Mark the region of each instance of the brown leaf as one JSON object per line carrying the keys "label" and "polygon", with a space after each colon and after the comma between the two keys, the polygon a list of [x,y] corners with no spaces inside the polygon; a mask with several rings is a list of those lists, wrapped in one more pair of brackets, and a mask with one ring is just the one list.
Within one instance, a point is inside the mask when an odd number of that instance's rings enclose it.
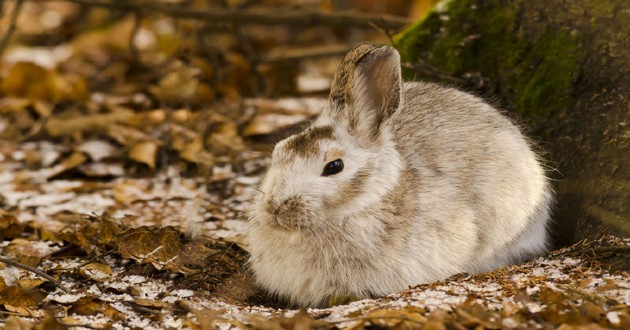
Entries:
{"label": "brown leaf", "polygon": [[33,289],[37,287],[42,284],[47,282],[47,280],[39,279],[22,278],[18,280],[18,283],[21,288],[26,289]]}
{"label": "brown leaf", "polygon": [[134,115],[133,111],[126,109],[121,109],[112,113],[87,115],[71,118],[63,118],[55,117],[49,118],[44,127],[48,134],[54,137],[71,136],[78,132],[101,132],[110,128],[113,124],[121,122],[133,116]]}
{"label": "brown leaf", "polygon": [[79,274],[87,278],[94,280],[98,282],[102,282],[109,278],[112,273],[111,267],[105,264],[97,263],[89,263],[79,269]]}
{"label": "brown leaf", "polygon": [[424,309],[410,306],[397,310],[378,309],[369,313],[364,317],[366,321],[368,321],[378,327],[383,327],[401,329],[421,329],[427,320],[427,319],[424,315]]}
{"label": "brown leaf", "polygon": [[165,268],[180,272],[184,269],[179,258],[180,254],[180,233],[172,227],[152,229],[143,226],[138,228],[129,229],[125,233],[118,235],[117,240],[116,248],[123,258],[133,259],[141,263],[150,263],[159,270]]}
{"label": "brown leaf", "polygon": [[10,316],[6,319],[5,323],[5,327],[4,330],[30,330],[34,329],[34,325],[30,322],[26,321],[25,319],[14,316]]}
{"label": "brown leaf", "polygon": [[262,114],[256,116],[247,124],[243,130],[242,135],[246,137],[250,136],[271,134],[279,130],[284,129],[308,119],[308,117],[301,115],[268,114]]}
{"label": "brown leaf", "polygon": [[39,290],[30,290],[26,289],[16,286],[10,286],[0,291],[0,304],[4,305],[8,305],[16,307],[31,309],[37,308],[44,297]]}
{"label": "brown leaf", "polygon": [[71,74],[61,74],[53,70],[44,68],[32,62],[16,62],[2,81],[0,87],[5,95],[52,101],[54,102],[80,100],[84,99],[87,95],[85,81],[82,77]]}
{"label": "brown leaf", "polygon": [[115,140],[122,145],[128,146],[130,147],[139,143],[146,141],[151,140],[150,137],[143,132],[135,128],[125,126],[121,125],[109,125],[106,134]]}
{"label": "brown leaf", "polygon": [[70,170],[77,168],[88,160],[88,157],[84,154],[80,152],[74,152],[71,154],[58,164],[47,170],[45,174],[46,178],[52,178]]}
{"label": "brown leaf", "polygon": [[7,212],[3,210],[0,210],[0,241],[11,238],[21,237],[24,231],[24,225],[18,223],[17,219],[14,215]]}
{"label": "brown leaf", "polygon": [[129,158],[137,162],[147,165],[149,168],[154,169],[156,165],[156,161],[158,148],[158,143],[151,141],[145,141],[137,144],[132,147],[129,151]]}
{"label": "brown leaf", "polygon": [[77,246],[87,253],[91,253],[97,251],[109,250],[113,247],[116,241],[116,235],[122,232],[121,226],[105,217],[101,217],[97,218],[92,218],[92,221],[85,221],[66,228],[59,234],[59,238],[65,241],[73,244]]}
{"label": "brown leaf", "polygon": [[207,142],[214,155],[224,155],[233,152],[243,151],[244,147],[244,143],[238,132],[236,125],[230,121],[225,121],[218,124],[217,128],[210,135],[207,140]]}
{"label": "brown leaf", "polygon": [[423,330],[446,330],[447,328],[445,324],[441,321],[433,320],[428,320],[425,324]]}
{"label": "brown leaf", "polygon": [[156,86],[149,86],[149,91],[159,100],[163,102],[189,102],[196,96],[198,85],[198,78],[199,70],[195,68],[185,67],[179,67],[163,75]]}
{"label": "brown leaf", "polygon": [[157,125],[164,123],[167,117],[165,110],[161,109],[157,109],[155,110],[137,113],[133,116],[125,119],[123,123],[127,125],[139,128],[143,128],[148,126]]}
{"label": "brown leaf", "polygon": [[183,149],[180,152],[180,157],[183,159],[193,163],[201,165],[205,167],[211,167],[214,163],[214,159],[213,155],[205,150],[203,143],[200,136],[198,136],[193,140],[189,143],[185,145]]}
{"label": "brown leaf", "polygon": [[36,330],[63,330],[67,329],[67,327],[59,322],[52,316],[49,314],[47,314],[46,318],[42,321],[38,323],[35,327]]}
{"label": "brown leaf", "polygon": [[87,297],[83,297],[73,304],[68,311],[68,314],[75,314],[87,316],[92,316],[96,314],[102,314],[115,320],[124,320],[126,317],[126,315],[109,305],[109,303],[102,301],[98,299]]}
{"label": "brown leaf", "polygon": [[147,191],[147,187],[140,182],[136,181],[128,180],[119,181],[114,184],[112,188],[112,194],[115,200],[120,203],[125,204],[129,204],[139,200],[144,200],[151,199],[155,196],[149,194]]}

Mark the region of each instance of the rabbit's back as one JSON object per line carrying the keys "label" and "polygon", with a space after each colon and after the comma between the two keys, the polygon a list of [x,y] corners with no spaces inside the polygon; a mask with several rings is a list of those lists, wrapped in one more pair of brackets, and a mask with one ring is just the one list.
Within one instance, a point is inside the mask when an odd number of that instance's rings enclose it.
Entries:
{"label": "rabbit's back", "polygon": [[[510,120],[498,111],[477,97],[463,92],[429,83],[404,83],[402,107],[391,118],[389,125],[400,153],[415,177],[419,205],[417,229],[434,233],[443,246],[453,245],[444,251],[459,251],[460,261],[467,265],[466,269],[471,272],[483,271],[536,255],[545,250],[547,242],[546,225],[548,221],[551,196],[543,168],[527,140]],[[461,237],[459,241],[453,241],[453,237]]]}

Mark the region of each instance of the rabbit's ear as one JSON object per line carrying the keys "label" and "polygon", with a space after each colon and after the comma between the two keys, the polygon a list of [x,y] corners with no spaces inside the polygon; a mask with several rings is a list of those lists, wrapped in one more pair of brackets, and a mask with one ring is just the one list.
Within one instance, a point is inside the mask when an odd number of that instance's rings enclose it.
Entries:
{"label": "rabbit's ear", "polygon": [[381,124],[397,110],[401,102],[401,90],[402,86],[400,62],[400,56],[396,50],[387,46],[376,47],[369,44],[362,44],[347,54],[342,63],[331,88],[330,111],[343,119],[348,126],[349,133],[374,140],[380,136]]}

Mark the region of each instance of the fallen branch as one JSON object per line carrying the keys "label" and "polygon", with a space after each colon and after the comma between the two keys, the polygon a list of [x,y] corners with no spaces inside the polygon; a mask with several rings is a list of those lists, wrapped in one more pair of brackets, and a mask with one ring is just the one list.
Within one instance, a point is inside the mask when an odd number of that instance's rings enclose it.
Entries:
{"label": "fallen branch", "polygon": [[295,61],[325,57],[336,56],[340,56],[346,53],[353,48],[351,45],[345,45],[332,45],[301,48],[292,49],[282,48],[277,48],[272,50],[265,56],[258,59],[257,62],[263,63],[267,62],[288,61]]}
{"label": "fallen branch", "polygon": [[[18,0],[15,5],[14,10],[13,10],[9,19],[9,25],[5,33],[0,40],[0,56],[4,50],[7,45],[10,38],[16,28],[16,22],[22,7],[24,0]],[[0,5],[4,5],[1,2]]]}
{"label": "fallen branch", "polygon": [[66,293],[70,293],[70,291],[62,285],[56,280],[53,277],[38,269],[22,263],[12,260],[0,257],[0,262],[29,271],[49,281],[57,287]]}
{"label": "fallen branch", "polygon": [[188,9],[158,3],[154,1],[118,1],[96,0],[65,0],[73,3],[90,6],[142,12],[158,12],[174,18],[209,21],[216,23],[226,23],[272,25],[323,25],[371,28],[376,25],[384,29],[397,29],[414,22],[408,18],[391,15],[377,15],[345,10],[330,12],[308,9],[294,9],[280,10],[276,8],[272,9],[246,9],[248,10],[214,8],[210,10]]}

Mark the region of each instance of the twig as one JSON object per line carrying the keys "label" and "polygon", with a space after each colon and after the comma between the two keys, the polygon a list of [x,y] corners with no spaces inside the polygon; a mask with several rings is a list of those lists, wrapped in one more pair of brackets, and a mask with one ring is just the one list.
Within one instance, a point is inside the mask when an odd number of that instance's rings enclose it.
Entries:
{"label": "twig", "polygon": [[260,63],[282,61],[297,61],[305,59],[309,59],[333,56],[339,56],[344,54],[353,48],[349,45],[328,45],[329,46],[306,47],[308,48],[289,49],[281,48],[272,50],[265,56],[257,60]]}
{"label": "twig", "polygon": [[348,26],[370,28],[374,23],[385,29],[398,29],[413,22],[408,18],[391,15],[376,15],[344,10],[333,12],[327,12],[309,9],[291,9],[285,10],[271,9],[256,9],[240,10],[215,8],[211,10],[185,9],[157,3],[153,1],[127,1],[129,2],[98,0],[65,0],[77,4],[114,9],[141,11],[150,11],[162,13],[168,16],[185,19],[202,20],[214,22],[228,22],[240,24],[279,25],[287,24],[294,25],[317,25]]}
{"label": "twig", "polygon": [[[10,38],[16,28],[16,22],[22,7],[24,0],[17,0],[15,7],[11,15],[8,28],[4,35],[0,41],[0,55],[2,54],[9,41]],[[3,6],[5,3],[0,4]]]}
{"label": "twig", "polygon": [[138,311],[149,314],[155,315],[159,315],[160,313],[161,312],[147,307],[142,306],[130,301],[122,301],[122,305],[123,304],[132,308]]}
{"label": "twig", "polygon": [[403,68],[408,69],[429,77],[463,86],[469,85],[469,81],[465,79],[453,76],[438,69],[419,59],[416,63],[403,63]]}
{"label": "twig", "polygon": [[0,262],[32,272],[44,278],[52,283],[57,287],[67,293],[71,292],[56,280],[53,277],[38,269],[16,261],[0,257]]}
{"label": "twig", "polygon": [[393,47],[395,43],[393,39],[393,34],[388,30],[386,30],[371,22],[370,21],[370,25],[377,31],[385,36],[388,40],[389,41],[391,46]]}

